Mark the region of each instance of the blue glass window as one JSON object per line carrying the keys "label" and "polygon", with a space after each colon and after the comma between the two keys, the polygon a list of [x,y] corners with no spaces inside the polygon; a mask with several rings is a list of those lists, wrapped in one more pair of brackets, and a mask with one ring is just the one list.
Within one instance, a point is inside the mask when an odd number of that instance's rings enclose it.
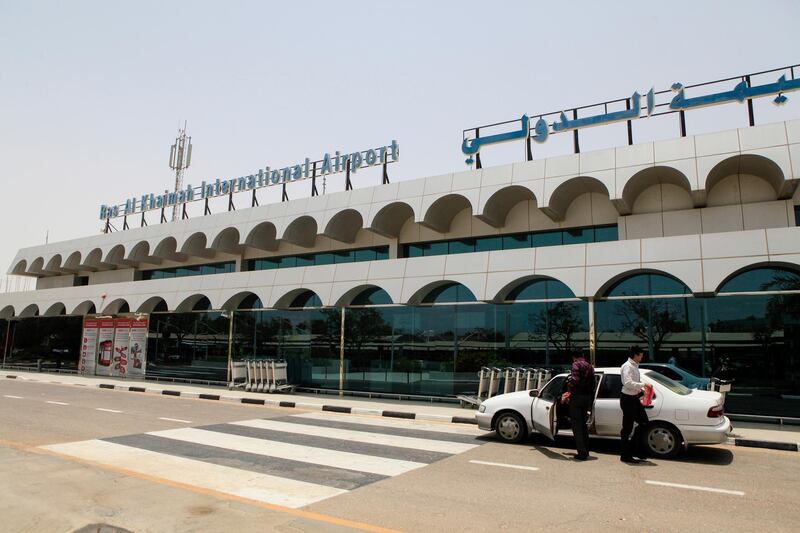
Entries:
{"label": "blue glass window", "polygon": [[376,248],[376,259],[379,260],[389,259],[389,248],[388,246],[386,247],[382,247]]}
{"label": "blue glass window", "polygon": [[606,296],[633,296],[656,295],[674,295],[691,294],[690,290],[683,282],[665,274],[645,273],[632,275],[619,281],[606,292]]}
{"label": "blue glass window", "polygon": [[734,276],[721,284],[718,291],[722,293],[743,292],[778,291],[781,290],[800,290],[800,273],[790,270],[782,268],[763,267],[745,271]]}
{"label": "blue glass window", "polygon": [[354,255],[354,262],[369,261],[374,260],[378,257],[375,249],[364,249],[362,250],[356,250],[353,255]]}
{"label": "blue glass window", "polygon": [[472,239],[464,239],[460,240],[449,241],[448,253],[452,254],[463,253],[469,253],[475,251],[475,241]]}
{"label": "blue glass window", "polygon": [[558,230],[559,231],[553,231],[536,233],[532,235],[532,243],[534,247],[539,247],[561,245],[563,244],[562,231]]}
{"label": "blue glass window", "polygon": [[423,298],[422,303],[451,303],[476,301],[475,297],[471,291],[463,285],[459,283],[448,283],[432,290]]}
{"label": "blue glass window", "polygon": [[594,228],[595,236],[594,242],[618,241],[618,227],[615,225],[612,226],[603,226]]}
{"label": "blue glass window", "polygon": [[315,263],[315,255],[302,255],[296,257],[296,266],[298,267],[313,266]]}
{"label": "blue glass window", "polygon": [[321,265],[334,264],[334,253],[321,253],[316,255],[315,265]]}
{"label": "blue glass window", "polygon": [[348,251],[343,251],[341,252],[336,252],[332,255],[334,255],[334,261],[336,264],[343,263],[348,263],[353,262],[355,256]]}
{"label": "blue glass window", "polygon": [[589,243],[594,242],[595,237],[593,228],[576,228],[574,229],[567,229],[563,231],[563,244],[570,244]]}
{"label": "blue glass window", "polygon": [[424,255],[428,256],[439,255],[447,255],[449,247],[447,241],[442,241],[440,242],[434,242],[429,244],[427,249],[425,250]]}
{"label": "blue glass window", "polygon": [[507,235],[502,237],[503,248],[504,250],[513,249],[527,248],[531,247],[530,242],[530,238],[529,234],[522,234],[520,235]]}
{"label": "blue glass window", "polygon": [[501,250],[503,249],[502,244],[502,237],[497,236],[495,237],[485,237],[477,238],[475,245],[475,251],[479,252]]}

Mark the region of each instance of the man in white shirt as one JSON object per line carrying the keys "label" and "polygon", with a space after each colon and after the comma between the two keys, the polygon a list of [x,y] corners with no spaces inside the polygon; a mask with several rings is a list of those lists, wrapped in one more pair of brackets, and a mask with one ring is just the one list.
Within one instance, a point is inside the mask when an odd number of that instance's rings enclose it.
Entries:
{"label": "man in white shirt", "polygon": [[[644,359],[644,352],[639,346],[633,346],[630,350],[630,358],[621,366],[622,393],[620,397],[620,404],[623,414],[623,418],[621,434],[621,455],[620,460],[627,463],[636,463],[640,462],[636,457],[644,459],[643,432],[649,421],[646,412],[639,399],[643,394],[643,390],[652,386],[642,382],[639,370],[639,363]],[[631,441],[630,437],[635,421],[636,427]]]}

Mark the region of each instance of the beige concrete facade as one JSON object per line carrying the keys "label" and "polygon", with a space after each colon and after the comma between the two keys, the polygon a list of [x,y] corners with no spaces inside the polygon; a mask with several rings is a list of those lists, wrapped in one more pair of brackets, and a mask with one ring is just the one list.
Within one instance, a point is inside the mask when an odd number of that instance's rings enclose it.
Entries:
{"label": "beige concrete facade", "polygon": [[[464,283],[480,301],[501,299],[507,287],[533,276],[548,276],[566,283],[578,297],[593,297],[621,275],[639,269],[660,270],[679,278],[696,293],[713,292],[726,277],[742,268],[764,263],[800,265],[800,228],[795,227],[795,206],[800,204],[800,121],[791,121],[418,179],[48,244],[20,250],[7,273],[38,277],[36,291],[0,295],[0,316],[29,316],[35,314],[84,314],[93,303],[97,311],[113,312],[126,302],[132,311],[148,311],[163,297],[169,309],[188,310],[200,296],[207,296],[215,309],[235,307],[247,293],[257,294],[266,307],[280,306],[301,289],[315,290],[325,305],[345,305],[362,288],[376,285],[387,291],[395,303],[415,303],[433,286],[449,281]],[[414,258],[398,258],[402,244],[617,223],[619,241]],[[248,272],[240,271],[246,259],[372,247],[389,245],[389,260]],[[235,260],[238,272],[163,280],[137,281],[141,270]],[[88,286],[74,286],[76,275],[88,277]]]}

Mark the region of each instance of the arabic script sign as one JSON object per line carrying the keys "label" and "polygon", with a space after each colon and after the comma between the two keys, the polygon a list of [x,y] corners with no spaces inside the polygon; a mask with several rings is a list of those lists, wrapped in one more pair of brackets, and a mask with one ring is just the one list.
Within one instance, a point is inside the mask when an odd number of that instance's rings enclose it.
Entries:
{"label": "arabic script sign", "polygon": [[[532,139],[539,144],[545,142],[549,135],[583,128],[648,117],[652,115],[655,107],[655,95],[652,88],[645,96],[645,114],[642,115],[642,96],[636,91],[630,98],[630,109],[606,113],[587,117],[569,119],[562,111],[557,122],[549,123],[541,115],[531,129],[530,118],[525,114],[519,119],[520,129],[509,132],[474,138],[464,138],[461,151],[468,157],[465,162],[470,165],[474,162],[473,155],[478,153],[483,146],[522,139]],[[675,83],[670,87],[676,94],[669,103],[669,110],[676,111],[718,105],[733,102],[741,103],[754,98],[777,95],[772,102],[777,105],[784,104],[788,99],[783,93],[794,91],[800,89],[800,79],[787,80],[784,74],[776,82],[757,86],[748,86],[747,81],[742,81],[729,91],[687,98],[682,83]]]}

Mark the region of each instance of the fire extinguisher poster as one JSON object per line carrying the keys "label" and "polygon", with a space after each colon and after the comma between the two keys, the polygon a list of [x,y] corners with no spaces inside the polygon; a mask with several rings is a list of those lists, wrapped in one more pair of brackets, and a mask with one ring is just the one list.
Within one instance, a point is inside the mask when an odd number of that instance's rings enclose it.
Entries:
{"label": "fire extinguisher poster", "polygon": [[131,320],[130,329],[129,355],[128,372],[128,377],[144,377],[146,370],[146,360],[148,332],[148,322],[147,318],[137,318]]}
{"label": "fire extinguisher poster", "polygon": [[96,319],[86,319],[84,322],[81,343],[79,369],[79,374],[94,375],[95,373],[98,335],[100,321]]}
{"label": "fire extinguisher poster", "polygon": [[100,319],[97,337],[97,358],[96,375],[111,376],[114,343],[115,321],[112,319]]}
{"label": "fire extinguisher poster", "polygon": [[129,348],[130,342],[131,318],[116,318],[115,323],[113,349],[111,371],[111,376],[127,377],[129,366],[130,357]]}

